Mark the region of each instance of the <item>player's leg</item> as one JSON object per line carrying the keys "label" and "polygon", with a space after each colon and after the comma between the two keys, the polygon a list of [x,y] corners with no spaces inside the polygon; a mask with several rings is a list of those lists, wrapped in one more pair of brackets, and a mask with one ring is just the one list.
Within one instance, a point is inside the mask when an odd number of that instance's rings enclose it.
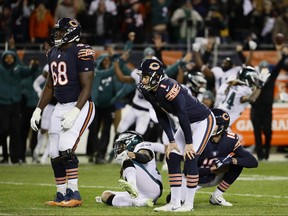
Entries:
{"label": "player's leg", "polygon": [[230,168],[228,172],[226,173],[225,174],[221,180],[220,184],[218,186],[214,192],[211,196],[209,202],[212,204],[216,205],[229,206],[234,206],[229,202],[228,202],[224,199],[223,195],[228,188],[234,183],[241,173],[243,169],[243,167],[238,166],[234,165],[230,165]]}
{"label": "player's leg", "polygon": [[[61,202],[59,206],[68,207],[72,207],[80,205],[83,203],[78,188],[78,165],[79,161],[75,153],[76,148],[81,136],[91,123],[93,119],[95,110],[93,102],[86,102],[74,124],[69,130],[65,131],[61,130],[60,135],[59,143],[59,147],[60,155],[62,159],[66,170],[67,182],[67,186],[65,198],[65,201]],[[72,109],[76,105],[73,103],[68,103],[70,104],[65,104],[61,106],[61,113],[65,113]]]}
{"label": "player's leg", "polygon": [[122,114],[122,117],[118,126],[117,131],[118,135],[120,133],[122,133],[128,130],[130,126],[131,126],[135,123],[136,119],[135,109],[131,107],[129,107],[124,116]]}
{"label": "player's leg", "polygon": [[140,134],[143,135],[144,135],[147,130],[148,127],[150,122],[150,116],[149,111],[137,110],[136,108],[135,111],[134,111],[136,115],[136,124],[135,131]]}
{"label": "player's leg", "polygon": [[[200,122],[195,123],[191,124],[191,129],[193,132],[193,148],[196,153],[195,157],[190,159],[186,156],[184,163],[184,168],[186,176],[186,195],[184,204],[178,209],[175,211],[192,211],[194,207],[194,201],[196,190],[197,185],[199,180],[198,163],[199,154],[200,155],[204,149],[210,137],[212,132],[215,125],[215,119],[214,115],[210,115],[208,118]],[[178,139],[184,139],[184,134],[181,128],[175,133],[175,140],[177,144]],[[181,140],[183,142],[185,143],[185,140]]]}

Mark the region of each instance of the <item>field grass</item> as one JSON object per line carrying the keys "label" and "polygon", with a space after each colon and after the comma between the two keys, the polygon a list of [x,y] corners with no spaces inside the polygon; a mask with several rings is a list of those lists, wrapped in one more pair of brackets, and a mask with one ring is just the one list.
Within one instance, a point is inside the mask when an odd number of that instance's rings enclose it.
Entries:
{"label": "field grass", "polygon": [[[76,215],[114,215],[112,216],[123,215],[139,216],[146,215],[176,215],[176,213],[164,213],[154,212],[153,208],[145,207],[138,208],[134,207],[118,208],[109,206],[95,202],[95,196],[100,195],[105,189],[120,190],[117,185],[117,181],[119,177],[119,166],[115,164],[100,165],[84,164],[80,164],[79,183],[79,187],[84,203],[81,207],[73,208],[50,207],[42,204],[46,201],[52,199],[56,191],[52,171],[50,165],[4,165],[0,166],[0,215],[34,215],[38,216],[45,215],[69,216]],[[231,207],[214,206],[209,203],[209,197],[214,188],[204,189],[197,192],[195,200],[195,211],[190,213],[177,213],[177,215],[288,215],[288,163],[287,162],[264,162],[260,163],[258,168],[254,169],[245,169],[238,180],[233,184],[225,194],[225,198],[235,206]],[[163,176],[164,190],[162,197],[158,201],[157,206],[165,204],[165,198],[169,190],[167,183],[167,176],[166,172],[162,172]]]}

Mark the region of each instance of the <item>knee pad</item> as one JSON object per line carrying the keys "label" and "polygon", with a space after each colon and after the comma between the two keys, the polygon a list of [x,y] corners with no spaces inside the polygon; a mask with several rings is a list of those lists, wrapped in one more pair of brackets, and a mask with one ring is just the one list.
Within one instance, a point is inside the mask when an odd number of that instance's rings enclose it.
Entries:
{"label": "knee pad", "polygon": [[78,164],[79,162],[79,161],[75,153],[72,149],[68,149],[65,151],[60,151],[60,155],[62,159],[64,164],[67,164],[68,162],[72,163],[71,162],[75,164]]}

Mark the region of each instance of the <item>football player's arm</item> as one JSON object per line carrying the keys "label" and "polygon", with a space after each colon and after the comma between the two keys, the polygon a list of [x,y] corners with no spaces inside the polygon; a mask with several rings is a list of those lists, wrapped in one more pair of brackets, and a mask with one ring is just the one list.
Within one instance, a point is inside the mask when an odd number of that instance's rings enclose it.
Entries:
{"label": "football player's arm", "polygon": [[79,73],[79,78],[81,87],[81,91],[78,98],[76,105],[76,107],[80,110],[81,110],[89,98],[90,98],[94,75],[94,71],[87,71],[89,72],[85,72]]}
{"label": "football player's arm", "polygon": [[132,159],[140,163],[145,163],[143,164],[147,163],[153,159],[153,152],[151,150],[145,149],[141,149],[137,152],[128,152],[127,155]]}
{"label": "football player's arm", "polygon": [[259,96],[261,92],[261,88],[257,88],[255,89],[254,89],[252,93],[248,96],[245,96],[241,97],[240,102],[243,103],[247,102],[252,103],[254,103],[257,99]]}
{"label": "football player's arm", "polygon": [[206,65],[208,64],[204,64],[202,60],[201,56],[199,52],[193,52],[193,55],[195,62],[196,65],[206,77],[213,78],[214,78],[214,74],[211,69]]}
{"label": "football player's arm", "polygon": [[232,159],[232,163],[235,165],[241,166],[247,168],[254,168],[258,167],[258,162],[256,158],[248,151],[241,145],[234,151],[235,153],[235,154]]}
{"label": "football player's arm", "polygon": [[170,124],[169,119],[167,115],[164,111],[160,110],[159,110],[156,108],[154,108],[156,113],[157,118],[160,125],[161,125],[169,140],[169,142],[175,142],[174,136],[172,132],[172,129]]}

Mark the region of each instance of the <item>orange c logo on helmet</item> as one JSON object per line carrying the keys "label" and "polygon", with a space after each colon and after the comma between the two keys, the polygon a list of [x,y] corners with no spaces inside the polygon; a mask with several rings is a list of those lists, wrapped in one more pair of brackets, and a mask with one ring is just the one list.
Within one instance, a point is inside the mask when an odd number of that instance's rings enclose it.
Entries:
{"label": "orange c logo on helmet", "polygon": [[150,64],[149,67],[150,69],[154,70],[158,70],[160,67],[160,65],[156,62],[154,62]]}
{"label": "orange c logo on helmet", "polygon": [[223,112],[222,118],[226,121],[230,120],[228,119],[230,118],[228,113],[226,111],[224,114]]}

